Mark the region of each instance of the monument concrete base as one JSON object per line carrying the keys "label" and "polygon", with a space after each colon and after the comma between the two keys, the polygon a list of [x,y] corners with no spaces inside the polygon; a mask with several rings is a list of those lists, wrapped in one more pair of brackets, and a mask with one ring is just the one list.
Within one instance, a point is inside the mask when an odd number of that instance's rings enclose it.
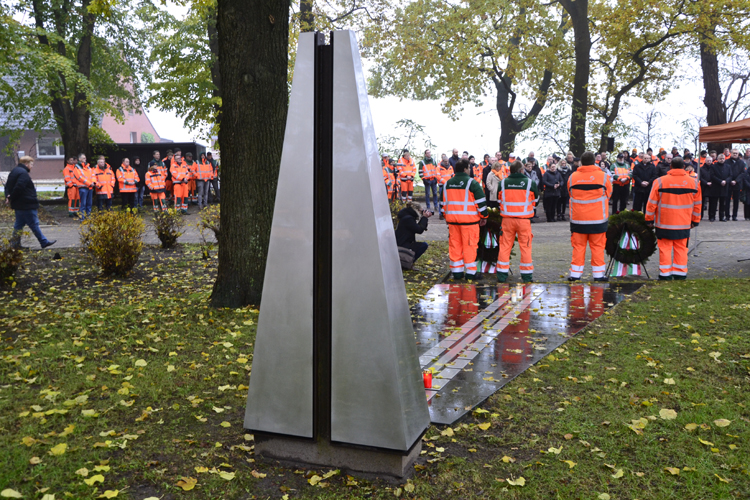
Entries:
{"label": "monument concrete base", "polygon": [[261,433],[255,433],[255,454],[266,459],[273,459],[292,464],[310,467],[332,467],[361,475],[405,479],[414,472],[413,464],[421,453],[421,437],[411,448],[405,452],[341,444],[335,445],[328,442]]}

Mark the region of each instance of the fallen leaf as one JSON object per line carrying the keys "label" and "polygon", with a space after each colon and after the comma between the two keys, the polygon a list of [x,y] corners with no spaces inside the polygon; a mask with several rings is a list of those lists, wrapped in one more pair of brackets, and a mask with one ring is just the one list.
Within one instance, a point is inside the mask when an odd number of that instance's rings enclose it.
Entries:
{"label": "fallen leaf", "polygon": [[698,424],[694,423],[690,423],[685,425],[685,429],[689,431],[695,430],[698,426]]}
{"label": "fallen leaf", "polygon": [[40,457],[36,457],[36,456],[29,459],[29,463],[32,465],[37,465],[41,463],[42,461]]}
{"label": "fallen leaf", "polygon": [[267,475],[265,473],[261,473],[255,470],[252,470],[251,473],[252,476],[256,478],[265,478]]}
{"label": "fallen leaf", "polygon": [[597,499],[600,500],[610,500],[610,495],[606,493],[602,493],[598,495]]}
{"label": "fallen leaf", "polygon": [[37,442],[37,440],[29,436],[26,436],[22,438],[21,443],[29,447],[33,445]]}
{"label": "fallen leaf", "polygon": [[138,367],[143,367],[147,366],[148,362],[143,359],[139,359],[135,362],[135,366]]}
{"label": "fallen leaf", "polygon": [[703,444],[707,446],[714,446],[714,443],[707,441],[703,440],[699,438],[699,441]]}
{"label": "fallen leaf", "polygon": [[313,475],[312,477],[308,479],[308,482],[309,484],[314,486],[318,484],[322,479],[322,477],[317,475]]}
{"label": "fallen leaf", "polygon": [[196,473],[205,473],[209,471],[210,470],[206,467],[201,466],[197,466],[193,469],[195,469]]}
{"label": "fallen leaf", "polygon": [[452,428],[451,427],[447,427],[447,428],[442,431],[441,430],[441,435],[444,436],[450,437],[454,436],[454,432]]}
{"label": "fallen leaf", "polygon": [[559,448],[550,447],[547,451],[549,452],[547,453],[555,453],[553,454],[559,455],[561,452],[563,448],[561,445]]}
{"label": "fallen leaf", "polygon": [[51,455],[56,456],[64,454],[67,448],[67,444],[65,443],[60,443],[52,448],[48,453]]}
{"label": "fallen leaf", "polygon": [[624,474],[624,473],[623,469],[616,469],[615,472],[611,477],[616,478],[614,479],[621,478]]}
{"label": "fallen leaf", "polygon": [[525,480],[522,476],[514,480],[512,479],[506,479],[507,483],[510,485],[522,487],[525,485]]}
{"label": "fallen leaf", "polygon": [[198,481],[197,479],[190,477],[182,477],[175,485],[179,487],[185,491],[189,491],[193,489],[196,485]]}
{"label": "fallen leaf", "polygon": [[577,465],[577,463],[570,460],[560,460],[563,462],[569,465],[569,468],[572,469]]}
{"label": "fallen leaf", "polygon": [[487,430],[491,427],[491,423],[489,422],[485,422],[487,423],[478,424],[477,427],[478,427],[482,430]]}
{"label": "fallen leaf", "polygon": [[503,456],[501,460],[505,463],[512,463],[516,461],[516,459],[507,456]]}
{"label": "fallen leaf", "polygon": [[114,498],[118,496],[119,492],[118,490],[106,490],[100,495],[96,498],[108,498],[106,499]]}
{"label": "fallen leaf", "polygon": [[215,406],[211,409],[217,413],[221,413],[225,411],[224,408],[220,408],[220,407]]}
{"label": "fallen leaf", "polygon": [[670,409],[661,409],[659,413],[660,418],[661,418],[665,420],[672,420],[676,418],[678,413],[674,410]]}
{"label": "fallen leaf", "polygon": [[80,475],[84,477],[88,476],[89,472],[90,471],[86,468],[82,468],[75,471],[75,474]]}
{"label": "fallen leaf", "polygon": [[23,495],[17,491],[9,488],[2,490],[2,492],[0,492],[0,497],[7,498],[23,498]]}
{"label": "fallen leaf", "polygon": [[235,477],[235,472],[231,472],[221,471],[220,473],[219,471],[219,476],[224,479],[228,481],[234,479]]}
{"label": "fallen leaf", "polygon": [[678,475],[680,474],[680,470],[679,468],[671,467],[665,467],[664,469],[673,475]]}
{"label": "fallen leaf", "polygon": [[715,474],[715,478],[716,477],[722,482],[726,483],[730,483],[731,481],[732,480],[728,479],[722,477],[717,474]]}
{"label": "fallen leaf", "polygon": [[673,378],[665,378],[663,382],[668,385],[675,385],[675,382]]}
{"label": "fallen leaf", "polygon": [[231,427],[231,423],[226,421],[224,421],[219,425],[222,427],[226,428]]}
{"label": "fallen leaf", "polygon": [[99,416],[99,415],[95,410],[91,409],[86,409],[81,411],[81,413],[83,417],[88,418],[95,418]]}
{"label": "fallen leaf", "polygon": [[730,425],[731,423],[731,421],[726,419],[716,419],[718,420],[714,420],[714,424],[718,427],[726,427]]}

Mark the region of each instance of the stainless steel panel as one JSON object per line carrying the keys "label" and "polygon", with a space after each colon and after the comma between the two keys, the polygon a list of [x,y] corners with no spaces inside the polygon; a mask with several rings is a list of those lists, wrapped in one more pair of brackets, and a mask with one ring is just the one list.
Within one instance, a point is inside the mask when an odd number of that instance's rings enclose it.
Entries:
{"label": "stainless steel panel", "polygon": [[244,424],[246,429],[306,437],[313,436],[313,405],[312,336],[313,314],[312,300],[313,280],[313,197],[314,65],[314,33],[304,33],[300,35],[285,133],[261,305]]}
{"label": "stainless steel panel", "polygon": [[429,416],[417,354],[413,329],[378,155],[376,137],[370,112],[364,76],[354,31],[336,31],[333,35],[334,58],[333,155],[333,299],[331,432],[334,441],[406,451],[429,425]]}

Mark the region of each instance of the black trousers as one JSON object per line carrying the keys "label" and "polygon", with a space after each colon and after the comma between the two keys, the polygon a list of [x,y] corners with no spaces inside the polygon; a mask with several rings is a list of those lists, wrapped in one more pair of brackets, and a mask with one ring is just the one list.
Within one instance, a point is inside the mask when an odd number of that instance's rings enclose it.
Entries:
{"label": "black trousers", "polygon": [[135,200],[136,192],[129,192],[123,193],[121,192],[120,194],[122,202],[122,208],[135,208]]}
{"label": "black trousers", "polygon": [[560,196],[557,202],[557,213],[560,217],[564,216],[568,206],[569,200],[569,196],[564,196],[566,197]]}
{"label": "black trousers", "polygon": [[649,193],[642,191],[635,191],[634,194],[633,211],[639,211],[645,213],[648,200]]}
{"label": "black trousers", "polygon": [[[737,220],[740,199],[739,199],[741,191],[739,189],[737,190],[730,191],[730,194],[732,206],[732,218]],[[729,211],[729,202],[730,198],[727,198],[728,204],[727,211]]]}
{"label": "black trousers", "polygon": [[746,202],[744,205],[744,216],[745,220],[750,220],[750,203]]}
{"label": "black trousers", "polygon": [[630,185],[623,185],[613,184],[613,190],[611,199],[612,203],[612,212],[619,212],[625,210],[627,207],[627,203],[630,191]]}
{"label": "black trousers", "polygon": [[546,215],[547,221],[555,221],[556,219],[558,202],[560,197],[558,196],[552,196],[543,198],[543,202],[544,210]]}
{"label": "black trousers", "polygon": [[701,220],[703,219],[706,208],[708,203],[709,197],[704,195],[703,197],[702,195],[701,214]]}
{"label": "black trousers", "polygon": [[710,196],[709,199],[709,206],[708,210],[709,214],[709,219],[714,221],[716,214],[717,206],[718,204],[719,218],[721,220],[728,219],[729,198],[726,196],[715,197],[717,196]]}

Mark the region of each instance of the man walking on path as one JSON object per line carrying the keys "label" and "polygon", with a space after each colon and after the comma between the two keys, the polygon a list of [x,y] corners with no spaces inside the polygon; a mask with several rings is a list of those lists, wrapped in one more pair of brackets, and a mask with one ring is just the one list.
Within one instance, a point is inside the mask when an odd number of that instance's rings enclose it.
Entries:
{"label": "man walking on path", "polygon": [[479,226],[485,224],[487,215],[486,200],[483,190],[478,182],[470,178],[467,172],[469,165],[467,160],[461,160],[456,163],[454,176],[446,181],[444,188],[442,212],[449,227],[449,252],[450,266],[454,279],[463,279],[465,270],[467,280],[478,278],[476,261],[479,238]]}
{"label": "man walking on path", "polygon": [[430,202],[432,197],[433,205],[433,210],[436,211],[439,209],[438,202],[438,168],[434,160],[431,155],[431,151],[429,150],[425,150],[423,159],[418,163],[418,173],[423,182],[425,189],[426,207],[429,211],[431,206]]}
{"label": "man walking on path", "polygon": [[612,193],[612,186],[609,175],[594,164],[596,158],[592,152],[588,151],[581,156],[581,165],[570,177],[568,183],[568,189],[570,193],[570,219],[571,241],[573,250],[569,281],[579,281],[583,273],[585,262],[586,246],[589,245],[591,252],[591,265],[595,281],[607,281],[605,274],[606,265],[604,255],[605,251],[609,201]]}
{"label": "man walking on path", "polygon": [[30,172],[33,167],[34,159],[29,156],[22,156],[19,161],[19,165],[10,172],[5,185],[5,201],[15,212],[15,220],[11,246],[15,248],[21,248],[21,232],[24,226],[28,226],[41,245],[42,250],[54,244],[56,240],[49,240],[43,235],[39,226],[38,210],[39,204],[35,187],[30,176]]}
{"label": "man walking on path", "polygon": [[651,227],[655,226],[659,252],[659,280],[685,280],[688,269],[688,251],[687,244],[691,228],[699,225],[702,201],[699,181],[686,173],[683,158],[677,157],[672,160],[671,169],[668,174],[656,180],[650,194],[645,217],[647,222]]}
{"label": "man walking on path", "polygon": [[501,181],[500,186],[501,191],[498,196],[502,218],[502,233],[499,245],[497,268],[497,279],[499,283],[505,283],[508,277],[511,251],[517,235],[521,254],[520,261],[520,273],[524,283],[529,283],[533,281],[532,239],[531,219],[534,215],[535,203],[540,196],[540,191],[536,182],[523,173],[524,165],[517,160],[511,163],[509,176]]}

